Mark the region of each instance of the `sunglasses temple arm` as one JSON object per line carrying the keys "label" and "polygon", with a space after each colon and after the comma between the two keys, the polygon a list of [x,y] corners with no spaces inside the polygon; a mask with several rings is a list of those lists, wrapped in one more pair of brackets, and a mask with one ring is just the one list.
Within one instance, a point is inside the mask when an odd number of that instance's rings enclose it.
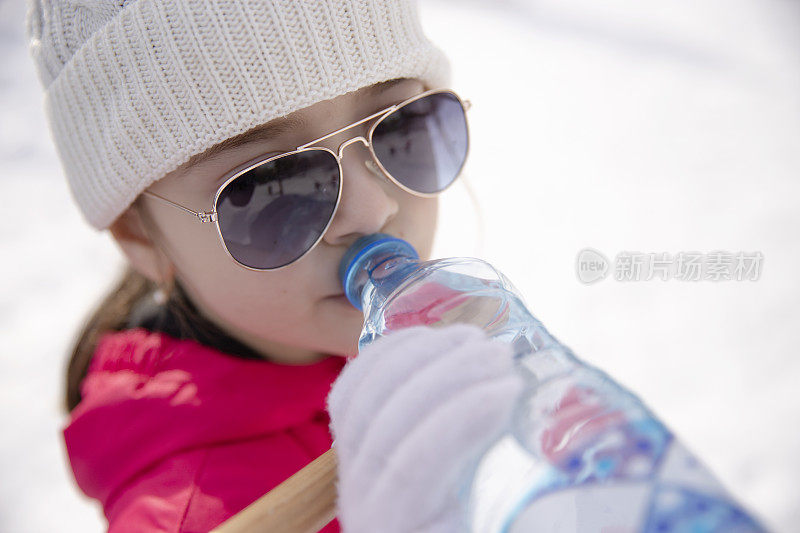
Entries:
{"label": "sunglasses temple arm", "polygon": [[153,197],[193,215],[199,219],[203,223],[216,221],[216,212],[198,212],[176,203],[150,191],[145,190],[143,193],[149,196]]}

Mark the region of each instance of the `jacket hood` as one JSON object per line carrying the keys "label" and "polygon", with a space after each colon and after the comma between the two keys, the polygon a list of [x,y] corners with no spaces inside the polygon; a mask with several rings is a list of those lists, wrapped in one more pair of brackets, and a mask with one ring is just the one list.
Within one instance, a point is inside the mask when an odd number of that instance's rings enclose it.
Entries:
{"label": "jacket hood", "polygon": [[260,436],[302,424],[312,419],[326,418],[325,401],[332,384],[346,362],[344,357],[332,355],[308,365],[285,365],[263,360],[241,359],[190,340],[181,340],[142,328],[107,333],[100,339],[87,375],[81,386],[82,400],[72,412],[63,432],[68,458],[81,491],[107,505],[109,499],[140,473],[172,454],[194,448]]}

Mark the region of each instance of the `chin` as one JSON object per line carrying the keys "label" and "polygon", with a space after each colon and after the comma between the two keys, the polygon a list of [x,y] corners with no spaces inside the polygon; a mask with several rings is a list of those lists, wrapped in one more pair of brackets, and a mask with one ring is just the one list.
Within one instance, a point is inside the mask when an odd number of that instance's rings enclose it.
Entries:
{"label": "chin", "polygon": [[360,334],[363,320],[356,321],[342,320],[334,325],[335,330],[333,334],[335,341],[332,346],[336,347],[330,352],[337,356],[350,357],[357,355],[358,351],[358,341]]}

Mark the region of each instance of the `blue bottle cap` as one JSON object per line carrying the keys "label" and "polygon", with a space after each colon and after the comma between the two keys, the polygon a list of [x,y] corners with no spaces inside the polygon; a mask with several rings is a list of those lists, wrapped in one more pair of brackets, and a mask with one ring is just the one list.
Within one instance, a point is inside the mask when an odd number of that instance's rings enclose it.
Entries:
{"label": "blue bottle cap", "polygon": [[382,233],[375,233],[361,237],[355,241],[345,253],[339,265],[339,278],[343,286],[345,294],[352,305],[361,310],[360,292],[363,284],[357,283],[356,276],[363,271],[365,265],[377,255],[403,255],[418,259],[419,255],[413,246],[405,240]]}

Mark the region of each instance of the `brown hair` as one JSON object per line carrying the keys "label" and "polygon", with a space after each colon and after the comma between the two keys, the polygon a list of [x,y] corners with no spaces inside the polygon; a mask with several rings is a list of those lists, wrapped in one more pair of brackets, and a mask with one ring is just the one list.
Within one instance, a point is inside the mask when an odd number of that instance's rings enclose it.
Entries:
{"label": "brown hair", "polygon": [[65,405],[69,412],[81,401],[80,385],[87,372],[93,353],[102,334],[123,329],[132,308],[142,297],[153,292],[156,288],[154,283],[128,266],[110,291],[92,312],[79,332],[77,341],[74,345],[67,367],[66,376],[66,392]]}

